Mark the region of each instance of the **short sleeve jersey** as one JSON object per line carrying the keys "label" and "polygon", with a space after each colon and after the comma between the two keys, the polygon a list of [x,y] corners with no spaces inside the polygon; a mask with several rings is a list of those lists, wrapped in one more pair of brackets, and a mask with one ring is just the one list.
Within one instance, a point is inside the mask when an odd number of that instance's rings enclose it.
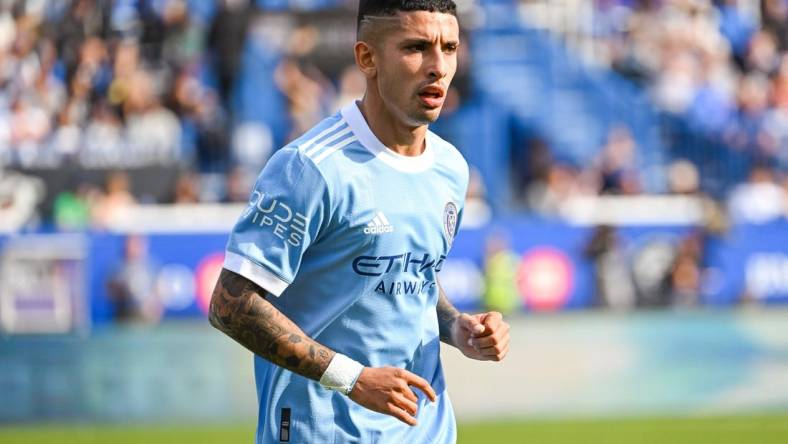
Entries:
{"label": "short sleeve jersey", "polygon": [[424,153],[414,157],[401,156],[385,147],[371,131],[356,103],[349,105],[273,155],[259,176],[247,207],[230,235],[223,267],[248,278],[275,296],[268,301],[317,341],[370,367],[393,366],[404,368],[428,380],[439,396],[432,404],[420,393],[418,427],[409,427],[395,418],[364,409],[342,394],[325,389],[317,383],[255,356],[255,373],[259,402],[258,443],[277,443],[286,437],[290,442],[339,443],[448,443],[456,441],[456,426],[439,359],[439,337],[436,307],[438,297],[437,276],[448,254],[461,219],[468,180],[468,165],[453,146],[428,131]]}

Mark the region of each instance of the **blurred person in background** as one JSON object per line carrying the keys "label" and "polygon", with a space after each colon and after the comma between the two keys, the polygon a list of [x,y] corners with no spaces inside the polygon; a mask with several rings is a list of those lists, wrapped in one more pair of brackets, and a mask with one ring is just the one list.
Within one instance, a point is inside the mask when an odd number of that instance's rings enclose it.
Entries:
{"label": "blurred person in background", "polygon": [[483,304],[486,310],[500,312],[504,314],[511,314],[522,306],[517,285],[517,271],[520,257],[510,248],[510,242],[504,234],[497,233],[490,236],[485,243],[484,270],[484,291],[482,297]]}
{"label": "blurred person in background", "polygon": [[606,143],[602,148],[598,162],[598,174],[601,179],[600,194],[637,194],[641,190],[635,162],[635,158],[637,151],[637,146],[629,129],[623,126],[614,126],[609,131]]}
{"label": "blurred person in background", "polygon": [[39,221],[37,206],[44,196],[44,185],[40,179],[7,170],[0,163],[0,233],[12,233],[20,231],[24,227],[33,225]]}
{"label": "blurred person in background", "polygon": [[579,188],[577,181],[580,171],[575,167],[571,165],[562,163],[557,163],[549,166],[547,171],[541,180],[537,180],[529,184],[527,189],[526,196],[529,208],[533,211],[544,216],[556,217],[560,215],[563,206],[573,197],[578,195]]}
{"label": "blurred person in background", "polygon": [[322,82],[303,70],[294,60],[284,60],[277,68],[275,77],[278,87],[288,99],[288,107],[292,126],[289,138],[293,139],[312,127],[324,117],[326,113],[324,106],[329,102],[327,92]]}
{"label": "blurred person in background", "polygon": [[[543,190],[541,189],[546,181],[548,173],[554,161],[552,152],[547,142],[540,137],[532,137],[518,147],[512,150],[511,170],[513,191],[515,200],[519,205],[531,208]],[[538,187],[533,189],[530,187]]]}
{"label": "blurred person in background", "polygon": [[181,119],[182,128],[184,133],[181,150],[181,162],[197,166],[201,170],[222,167],[230,160],[230,144],[228,115],[222,107],[221,100],[216,91],[203,84],[199,79],[193,69],[187,69],[180,72],[176,78],[169,99],[169,106],[177,112]]}
{"label": "blurred person in background", "polygon": [[333,107],[333,111],[335,112],[354,102],[363,96],[365,89],[365,80],[363,76],[356,67],[351,65],[345,68],[340,75],[339,88]]}
{"label": "blurred person in background", "polygon": [[703,262],[704,236],[700,230],[695,230],[681,239],[678,245],[675,258],[670,273],[670,302],[672,306],[692,307],[697,305],[701,291],[703,271],[702,272]]}
{"label": "blurred person in background", "polygon": [[763,28],[776,36],[780,51],[788,51],[788,4],[783,0],[764,0],[760,2]]}
{"label": "blurred person in background", "polygon": [[471,167],[470,172],[468,189],[466,193],[466,202],[463,216],[462,227],[469,229],[482,227],[489,223],[492,217],[492,211],[486,199],[486,192],[482,176],[476,168]]}
{"label": "blurred person in background", "polygon": [[105,101],[99,101],[93,107],[88,122],[84,131],[83,143],[79,153],[79,163],[86,167],[110,167],[122,164],[125,153],[125,144],[122,121],[116,110]]}
{"label": "blurred person in background", "polygon": [[207,44],[212,53],[214,61],[214,68],[218,82],[220,96],[226,108],[231,109],[237,74],[241,65],[241,60],[247,33],[251,22],[255,18],[257,10],[256,2],[249,0],[220,0],[219,9],[214,17],[207,35]]}
{"label": "blurred person in background", "polygon": [[128,155],[133,159],[139,159],[161,164],[175,163],[180,156],[180,147],[181,127],[179,121],[173,112],[162,105],[155,91],[154,80],[150,74],[144,71],[137,71],[129,79],[129,94],[125,102],[124,111],[127,124],[126,135],[128,142]]}
{"label": "blurred person in background", "polygon": [[92,211],[92,223],[95,228],[104,229],[110,227],[115,223],[123,219],[127,214],[131,207],[136,206],[136,199],[131,191],[131,177],[125,172],[116,171],[109,174],[106,179],[104,192],[98,197]]}
{"label": "blurred person in background", "polygon": [[668,171],[668,186],[669,192],[673,194],[690,196],[698,194],[700,189],[700,174],[696,166],[691,162],[685,159],[679,159],[669,164]]}
{"label": "blurred person in background", "polygon": [[201,24],[190,15],[187,0],[167,0],[162,8],[161,17],[164,36],[161,45],[161,61],[169,65],[173,72],[180,72],[197,64],[205,47],[204,35],[206,31]]}
{"label": "blurred person in background", "polygon": [[124,242],[124,251],[122,260],[107,282],[107,290],[110,301],[113,307],[114,317],[117,322],[126,323],[155,324],[159,322],[163,313],[163,307],[156,290],[156,283],[157,267],[148,255],[148,240],[142,235],[129,235]]}
{"label": "blurred person in background", "polygon": [[250,193],[254,184],[254,177],[246,168],[236,167],[230,170],[226,175],[226,177],[222,202],[229,203],[248,203]]}
{"label": "blurred person in background", "polygon": [[763,224],[785,216],[786,194],[785,190],[778,181],[777,173],[772,168],[762,165],[756,165],[750,173],[748,181],[737,186],[731,193],[728,203],[728,209],[730,216],[734,222],[745,223]]}
{"label": "blurred person in background", "polygon": [[[336,102],[336,92],[333,84],[312,61],[318,42],[319,31],[312,25],[303,25],[293,30],[286,43],[285,57],[277,66],[274,78],[280,91],[287,97],[291,124],[291,139],[303,133],[325,117]],[[345,87],[353,88],[352,77],[347,77]]]}
{"label": "blurred person in background", "polygon": [[89,190],[92,186],[88,184],[83,184],[78,187],[76,192],[65,190],[58,193],[55,198],[53,205],[53,219],[58,229],[66,231],[87,229],[90,225],[91,219],[91,203],[89,200]]}
{"label": "blurred person in background", "polygon": [[595,292],[594,305],[619,311],[634,309],[637,301],[635,288],[632,281],[628,258],[625,256],[619,235],[613,226],[602,225],[595,228],[591,237],[585,247],[585,256],[591,260],[594,266]]}
{"label": "blurred person in background", "polygon": [[200,179],[198,174],[193,171],[185,171],[180,173],[176,181],[175,186],[174,194],[172,199],[172,203],[177,204],[195,204],[200,202]]}
{"label": "blurred person in background", "polygon": [[736,60],[737,64],[742,65],[744,55],[747,49],[748,44],[753,34],[757,28],[757,24],[751,15],[743,13],[740,7],[741,0],[721,0],[719,6],[720,10],[719,27],[721,33],[730,43],[732,52]]}

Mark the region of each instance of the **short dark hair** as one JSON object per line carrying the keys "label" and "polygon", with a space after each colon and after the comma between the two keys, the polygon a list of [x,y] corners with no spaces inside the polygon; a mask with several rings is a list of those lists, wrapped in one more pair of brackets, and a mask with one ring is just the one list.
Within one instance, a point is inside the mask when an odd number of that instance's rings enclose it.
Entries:
{"label": "short dark hair", "polygon": [[456,5],[454,1],[450,0],[360,0],[357,19],[357,31],[360,30],[363,19],[367,16],[394,16],[399,12],[420,11],[424,11],[446,13],[456,16]]}

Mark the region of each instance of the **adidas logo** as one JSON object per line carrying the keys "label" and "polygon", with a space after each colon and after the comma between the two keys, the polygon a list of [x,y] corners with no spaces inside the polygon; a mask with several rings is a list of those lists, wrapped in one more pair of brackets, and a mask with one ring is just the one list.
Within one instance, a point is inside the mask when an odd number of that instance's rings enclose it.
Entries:
{"label": "adidas logo", "polygon": [[363,230],[365,234],[372,235],[377,235],[386,233],[390,233],[394,231],[394,227],[390,223],[382,211],[381,211],[376,214],[374,219],[370,222],[367,225]]}

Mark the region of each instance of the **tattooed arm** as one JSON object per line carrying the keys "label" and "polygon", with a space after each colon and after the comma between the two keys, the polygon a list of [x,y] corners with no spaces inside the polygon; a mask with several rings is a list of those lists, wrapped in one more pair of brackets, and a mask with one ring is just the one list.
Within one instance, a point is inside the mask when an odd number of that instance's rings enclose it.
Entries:
{"label": "tattooed arm", "polygon": [[[275,364],[318,382],[336,353],[310,338],[293,322],[266,300],[267,292],[246,278],[223,268],[211,299],[209,315],[210,323],[251,351]],[[355,402],[373,411],[390,415],[409,425],[416,425],[417,398],[410,387],[418,387],[432,400],[436,400],[436,394],[426,380],[402,368],[390,367],[373,368],[365,367],[361,372],[349,396]]]}
{"label": "tattooed arm", "polygon": [[488,360],[499,361],[503,359],[508,352],[510,336],[508,323],[504,321],[501,314],[497,312],[490,312],[472,315],[465,313],[460,313],[449,301],[439,283],[439,299],[436,307],[441,341],[457,348],[466,356],[477,360]]}
{"label": "tattooed arm", "polygon": [[277,309],[267,299],[268,293],[254,283],[242,276],[223,268],[213,294],[210,305],[209,317],[211,325],[223,332],[254,353],[280,366],[313,380],[319,380],[331,361],[335,352],[318,343],[309,337],[294,323]]}

